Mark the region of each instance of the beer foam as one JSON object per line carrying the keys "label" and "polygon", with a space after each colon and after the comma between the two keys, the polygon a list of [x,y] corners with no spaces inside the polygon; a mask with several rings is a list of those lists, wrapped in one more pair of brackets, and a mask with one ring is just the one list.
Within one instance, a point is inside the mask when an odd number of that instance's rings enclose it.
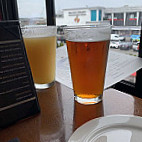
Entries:
{"label": "beer foam", "polygon": [[88,28],[84,28],[86,27],[78,28],[69,28],[65,29],[65,36],[66,40],[70,41],[79,42],[88,42],[103,41],[110,40],[110,35],[111,33],[110,26],[106,27],[100,27],[102,28],[98,27],[98,28],[94,26],[93,28],[93,26]]}
{"label": "beer foam", "polygon": [[47,37],[51,37],[56,36],[56,32],[57,30],[55,26],[32,26],[28,27],[22,28],[22,31],[23,37],[28,38],[34,38]]}

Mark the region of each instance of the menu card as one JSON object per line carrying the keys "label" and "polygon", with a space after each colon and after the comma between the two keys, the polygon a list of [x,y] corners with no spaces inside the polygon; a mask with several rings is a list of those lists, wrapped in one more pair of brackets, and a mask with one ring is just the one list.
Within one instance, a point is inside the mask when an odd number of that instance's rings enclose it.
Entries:
{"label": "menu card", "polygon": [[[136,71],[142,68],[142,58],[137,57],[129,55],[128,55],[114,51],[109,50],[108,60],[107,65],[106,72],[104,89],[106,89],[110,87],[116,83],[124,79]],[[65,85],[69,87],[69,88],[73,88],[72,83],[70,69],[68,58],[67,49],[66,45],[57,49],[56,64],[57,64],[56,75],[56,81],[60,82]]]}
{"label": "menu card", "polygon": [[0,128],[6,127],[7,126],[19,120],[33,115],[39,112],[40,111],[36,93],[29,64],[28,62],[26,53],[19,24],[19,22],[17,21],[1,21],[0,24]]}

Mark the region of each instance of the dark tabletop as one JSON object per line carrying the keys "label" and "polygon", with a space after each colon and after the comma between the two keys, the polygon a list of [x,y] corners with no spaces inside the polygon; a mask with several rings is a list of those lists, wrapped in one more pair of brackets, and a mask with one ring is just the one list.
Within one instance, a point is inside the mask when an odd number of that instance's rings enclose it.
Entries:
{"label": "dark tabletop", "polygon": [[135,115],[142,116],[142,100],[138,98],[118,91],[113,89],[108,89],[104,91],[103,101],[95,105],[82,105],[74,101],[74,95],[73,90],[57,82],[56,84],[49,89],[41,90],[37,90],[38,97],[41,109],[41,113],[25,120],[23,120],[7,128],[0,131],[0,142],[7,142],[12,139],[17,138],[22,142],[66,142],[69,138],[73,132],[73,131],[86,122],[92,119],[103,116],[117,114],[131,115]]}

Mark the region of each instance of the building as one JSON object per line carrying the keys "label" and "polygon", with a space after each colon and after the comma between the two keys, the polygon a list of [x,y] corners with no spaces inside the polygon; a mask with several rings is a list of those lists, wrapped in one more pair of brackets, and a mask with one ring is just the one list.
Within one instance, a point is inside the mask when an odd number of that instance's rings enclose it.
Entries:
{"label": "building", "polygon": [[38,18],[20,18],[20,23],[21,27],[23,27],[29,25],[46,25],[47,22],[45,18],[41,18],[37,17]]}
{"label": "building", "polygon": [[125,35],[140,34],[140,28],[142,20],[142,6],[136,7],[130,7],[126,5],[127,6],[116,8],[106,8],[105,11],[104,19],[110,20],[111,25],[112,23],[113,28],[113,32],[116,33],[120,34],[121,35]]}
{"label": "building", "polygon": [[57,21],[57,26],[66,25],[84,25],[86,24],[98,22],[98,21],[109,20],[112,25],[112,33],[114,33],[125,36],[129,36],[133,34],[136,35],[140,34],[140,28],[142,20],[142,6],[129,7],[127,4],[126,6],[114,8],[96,7],[77,8],[69,9],[65,9],[59,14],[57,14],[56,23]]}
{"label": "building", "polygon": [[104,16],[104,9],[106,8],[102,7],[93,7],[89,8],[87,7],[85,8],[80,8],[68,9],[64,9],[61,13],[60,11],[58,15],[57,13],[57,17],[56,20],[57,26],[64,25],[84,25],[87,23],[85,22],[94,21],[102,21]]}

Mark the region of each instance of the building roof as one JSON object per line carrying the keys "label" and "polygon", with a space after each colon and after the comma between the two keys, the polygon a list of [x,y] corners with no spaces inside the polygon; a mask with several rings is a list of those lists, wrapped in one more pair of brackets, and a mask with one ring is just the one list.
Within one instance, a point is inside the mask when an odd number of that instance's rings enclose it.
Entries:
{"label": "building roof", "polygon": [[133,12],[142,11],[142,6],[131,6],[125,5],[122,7],[109,7],[109,8],[98,6],[94,7],[90,7],[86,6],[86,7],[73,8],[63,9],[63,11],[79,10],[87,9],[91,10],[96,9],[104,9],[105,11],[105,13],[111,13],[116,12],[114,13],[119,12],[117,13],[124,12]]}
{"label": "building roof", "polygon": [[105,13],[114,13],[127,12],[133,12],[142,11],[142,6],[135,6],[131,7],[127,5],[126,5],[122,7],[113,7],[107,8],[105,9]]}
{"label": "building roof", "polygon": [[98,6],[94,7],[90,7],[86,6],[86,7],[75,8],[63,9],[63,11],[76,10],[89,9],[105,9],[105,7]]}
{"label": "building roof", "polygon": [[112,30],[141,30],[141,26],[112,26]]}

